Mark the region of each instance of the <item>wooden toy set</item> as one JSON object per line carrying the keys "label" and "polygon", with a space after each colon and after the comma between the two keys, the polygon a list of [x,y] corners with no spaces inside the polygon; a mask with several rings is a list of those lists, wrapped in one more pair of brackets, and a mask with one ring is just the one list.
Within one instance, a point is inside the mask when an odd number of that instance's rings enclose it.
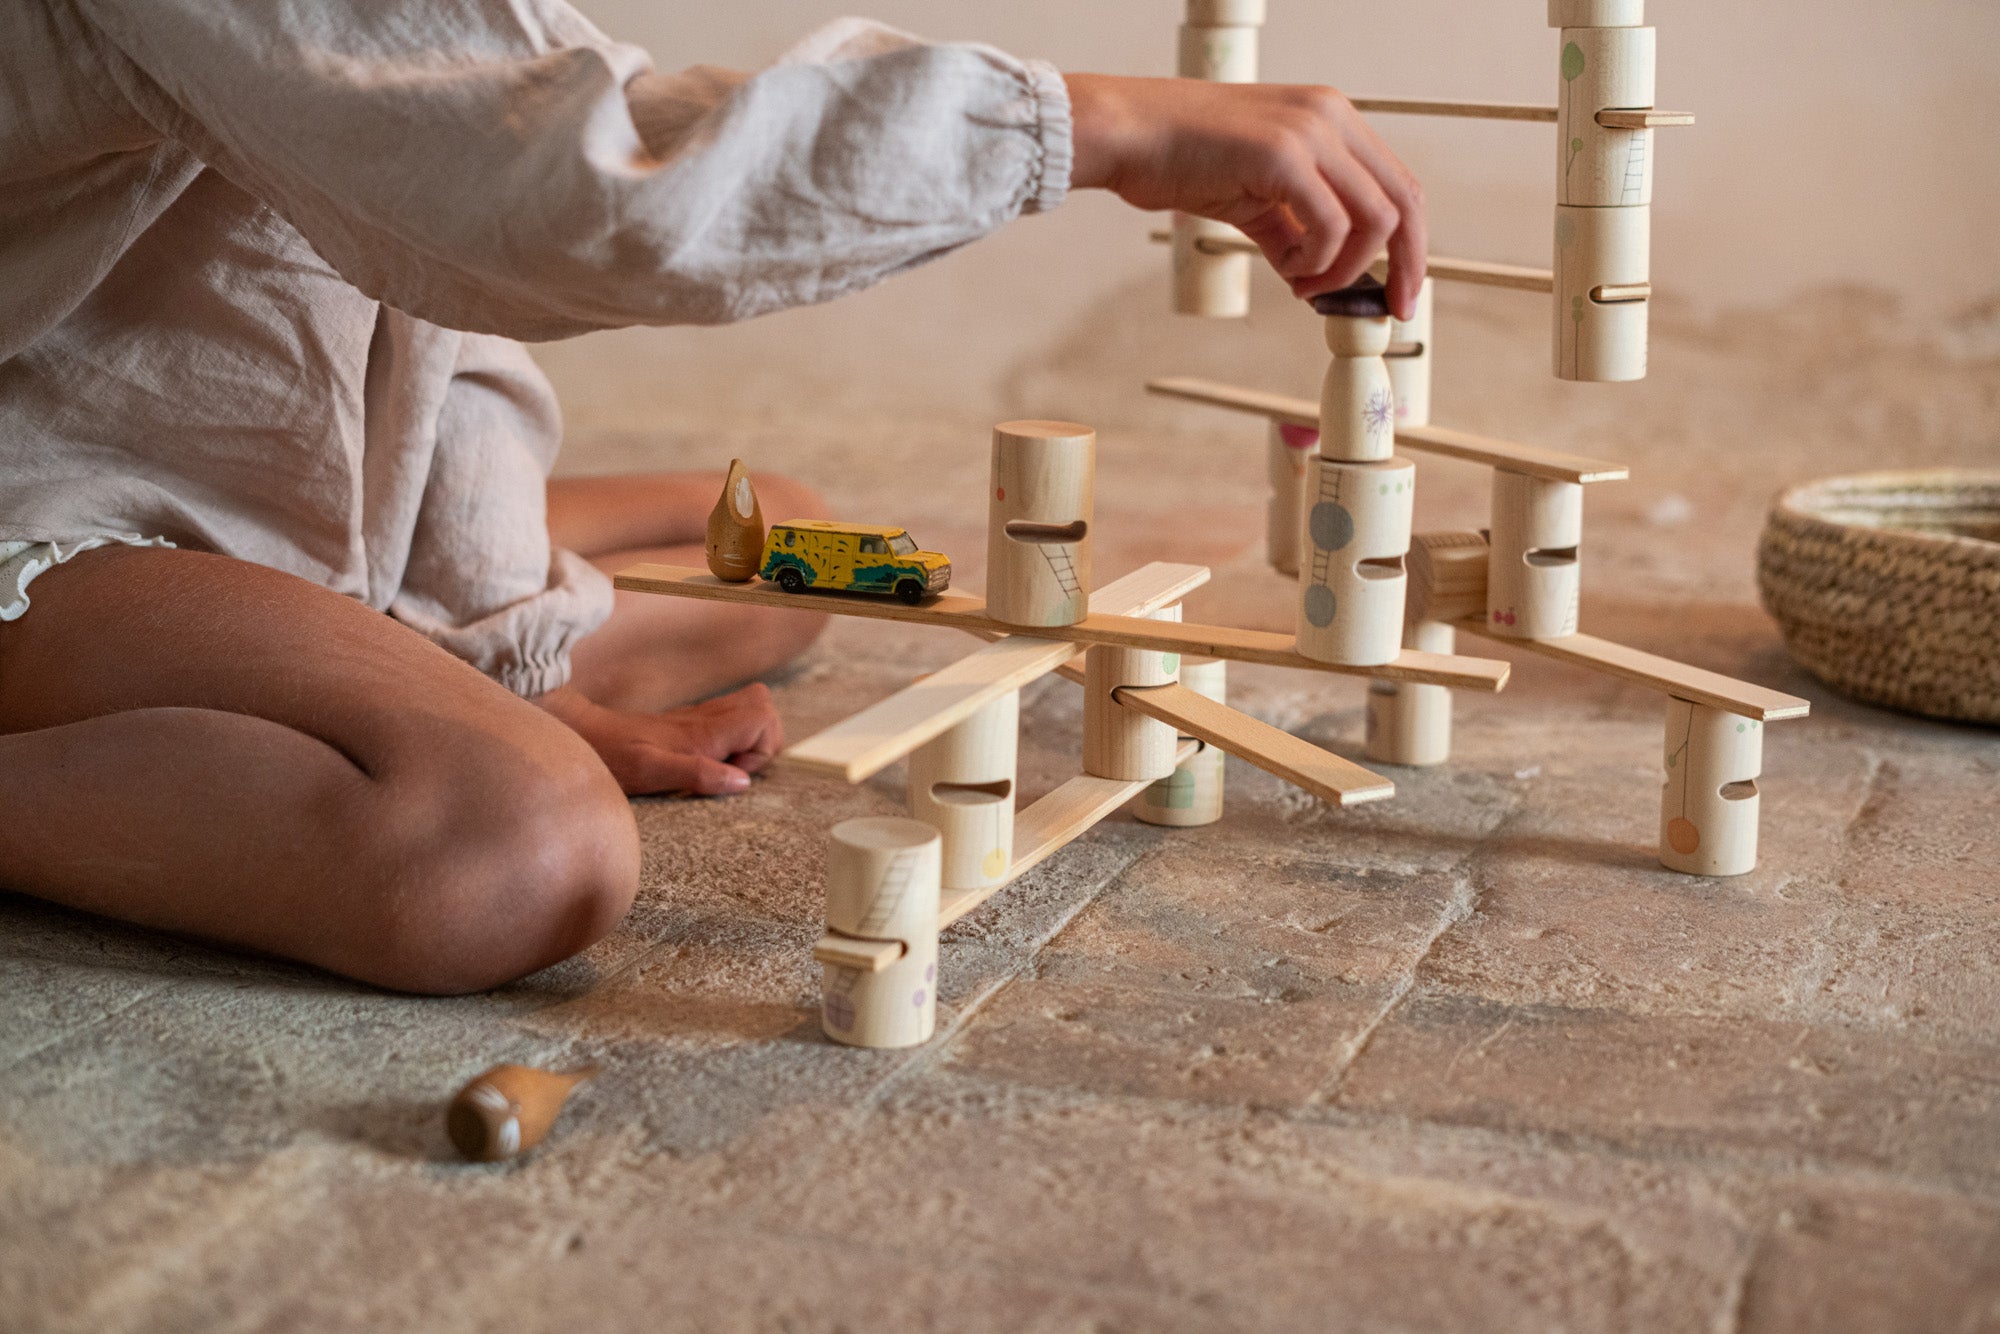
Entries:
{"label": "wooden toy set", "polygon": [[[811,552],[780,548],[802,525],[764,527],[746,476],[735,465],[710,527],[709,570],[642,564],[617,576],[620,589],[960,628],[992,643],[784,752],[785,766],[857,783],[907,758],[909,818],[850,819],[830,831],[822,1020],[830,1038],[863,1047],[919,1044],[934,1031],[938,933],[1129,801],[1141,821],[1191,827],[1221,818],[1224,751],[1340,806],[1393,796],[1390,780],[1226,706],[1225,663],[1248,662],[1369,677],[1366,755],[1384,764],[1437,765],[1449,758],[1452,690],[1501,690],[1507,663],[1454,655],[1458,631],[1496,639],[1659,690],[1666,698],[1660,861],[1696,875],[1740,875],[1756,862],[1762,723],[1806,715],[1808,702],[1579,633],[1583,487],[1628,476],[1624,466],[1431,426],[1432,281],[1468,281],[1550,294],[1554,304],[1553,369],[1565,380],[1633,380],[1645,375],[1652,131],[1693,119],[1653,108],[1654,30],[1641,26],[1643,0],[1550,0],[1551,25],[1561,28],[1559,102],[1553,108],[1355,98],[1361,110],[1554,122],[1558,138],[1553,270],[1433,258],[1416,319],[1394,321],[1374,280],[1315,300],[1332,357],[1318,402],[1187,379],[1156,380],[1149,389],[1269,419],[1269,563],[1299,584],[1293,634],[1184,623],[1179,602],[1209,577],[1202,567],[1157,563],[1097,588],[1091,578],[1095,433],[1052,420],[1003,423],[993,431],[986,597],[948,591],[949,565],[893,528],[818,524]],[[1054,671],[1084,686],[1082,773],[1018,812],[1015,792],[1020,689]],[[1175,310],[1210,317],[1248,312],[1251,243],[1222,224],[1176,216],[1170,232]],[[1487,464],[1494,472],[1488,529],[1412,535],[1415,467],[1395,446]],[[1190,0],[1180,48],[1183,76],[1253,81],[1264,0]]]}

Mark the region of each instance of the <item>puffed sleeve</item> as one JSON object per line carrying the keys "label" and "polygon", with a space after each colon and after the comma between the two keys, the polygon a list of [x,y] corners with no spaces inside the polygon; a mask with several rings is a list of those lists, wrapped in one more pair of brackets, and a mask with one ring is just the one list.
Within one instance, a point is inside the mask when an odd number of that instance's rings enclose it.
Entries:
{"label": "puffed sleeve", "polygon": [[702,68],[662,75],[640,49],[611,41],[559,0],[417,0],[388,7],[351,0],[71,0],[102,37],[110,76],[145,117],[286,218],[349,282],[381,301],[437,325],[536,340],[629,324],[718,323],[832,298],[948,252],[1024,213],[1053,209],[1069,188],[1071,140],[1067,90],[1055,68],[975,44],[933,44],[860,20],[841,20],[814,34],[769,68],[749,76]]}

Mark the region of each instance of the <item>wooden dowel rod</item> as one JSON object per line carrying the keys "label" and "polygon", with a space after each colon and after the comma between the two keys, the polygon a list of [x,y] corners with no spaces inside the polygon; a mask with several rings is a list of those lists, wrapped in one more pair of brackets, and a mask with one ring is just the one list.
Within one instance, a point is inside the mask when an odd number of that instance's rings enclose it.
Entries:
{"label": "wooden dowel rod", "polygon": [[[1427,263],[1427,274],[1434,280],[1547,294],[1554,290],[1552,270],[1516,265],[1431,255]],[[1260,253],[1255,243],[1241,237],[1223,238],[1198,238],[1194,248],[1207,254]],[[1161,244],[1171,243],[1171,232],[1156,229],[1148,233],[1150,241]],[[1387,263],[1385,259],[1377,262],[1371,270],[1379,278],[1386,275]]]}
{"label": "wooden dowel rod", "polygon": [[1690,126],[1697,122],[1694,113],[1666,111],[1654,109],[1635,109],[1629,110],[1607,109],[1597,112],[1595,119],[1597,124],[1606,128],[1634,130],[1668,127]]}
{"label": "wooden dowel rod", "polygon": [[1559,111],[1555,106],[1439,100],[1349,97],[1355,109],[1365,112],[1542,123],[1556,123]]}

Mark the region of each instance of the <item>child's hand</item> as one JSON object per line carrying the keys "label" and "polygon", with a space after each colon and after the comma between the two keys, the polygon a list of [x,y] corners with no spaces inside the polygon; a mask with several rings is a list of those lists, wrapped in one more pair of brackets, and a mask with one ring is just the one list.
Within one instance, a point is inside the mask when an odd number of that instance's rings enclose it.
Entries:
{"label": "child's hand", "polygon": [[1399,317],[1411,317],[1425,272],[1426,228],[1421,186],[1340,93],[1324,87],[1067,75],[1074,121],[1074,186],[1108,188],[1133,205],[1146,210],[1173,209],[1234,224],[1253,240],[1301,298],[1355,283],[1387,245],[1392,266],[1387,286],[1390,304]]}
{"label": "child's hand", "polygon": [[634,795],[675,792],[714,796],[744,791],[750,786],[750,776],[766,768],[783,744],[783,729],[767,686],[754,684],[696,705],[659,714],[623,713],[596,705],[569,687],[550,692],[534,701],[567,724],[593,747],[627,794]]}

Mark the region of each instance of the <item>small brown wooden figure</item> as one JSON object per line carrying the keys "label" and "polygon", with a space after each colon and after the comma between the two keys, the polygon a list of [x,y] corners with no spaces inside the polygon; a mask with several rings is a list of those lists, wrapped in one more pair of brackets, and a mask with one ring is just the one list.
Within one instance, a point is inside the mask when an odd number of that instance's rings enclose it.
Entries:
{"label": "small brown wooden figure", "polygon": [[1396,320],[1392,322],[1390,346],[1384,355],[1390,378],[1397,427],[1429,425],[1431,415],[1434,327],[1434,281],[1427,277],[1420,288],[1416,310],[1411,321]]}
{"label": "small brown wooden figure", "polygon": [[[1086,651],[1083,759],[1084,773],[1097,777],[1125,781],[1165,779],[1175,771],[1179,738],[1173,726],[1122,707],[1112,695],[1118,688],[1165,685],[1179,680],[1179,655],[1150,650],[1094,645]],[[1150,620],[1181,621],[1182,608],[1177,604],[1147,614]]]}
{"label": "small brown wooden figure", "polygon": [[765,523],[748,471],[740,459],[732,459],[722,493],[707,520],[705,549],[706,563],[716,578],[729,582],[746,582],[756,575],[761,561],[765,539]]}
{"label": "small brown wooden figure", "polygon": [[1756,780],[1761,772],[1763,725],[1756,720],[1671,696],[1667,703],[1664,745],[1666,771],[1662,797],[1660,860],[1669,869],[1702,876],[1732,876],[1747,873],[1756,866],[1760,796]]}
{"label": "small brown wooden figure", "polygon": [[[863,817],[836,824],[829,838],[826,919],[829,933],[814,953],[823,962],[822,1027],[829,1038],[850,1045],[877,1048],[905,1047],[926,1041],[934,1031],[940,898],[941,838],[932,825],[900,817]],[[883,967],[855,966],[853,945],[889,946]]]}
{"label": "small brown wooden figure", "polygon": [[1578,623],[1583,486],[1495,469],[1492,479],[1493,489],[1487,586],[1488,631],[1497,636],[1525,639],[1549,639],[1577,633]]}
{"label": "small brown wooden figure", "polygon": [[941,886],[947,890],[985,889],[1005,883],[1012,861],[1020,695],[1015,690],[999,697],[911,754],[908,765],[908,799],[911,816],[937,828],[942,840]]}
{"label": "small brown wooden figure", "polygon": [[1313,309],[1325,317],[1325,341],[1333,357],[1322,384],[1320,447],[1321,457],[1344,462],[1381,461],[1393,456],[1396,419],[1393,383],[1384,358],[1394,334],[1386,294],[1379,280],[1366,276],[1352,287],[1313,298]]}
{"label": "small brown wooden figure", "polygon": [[595,1065],[571,1072],[556,1072],[520,1065],[500,1064],[480,1074],[461,1089],[447,1107],[446,1128],[451,1141],[466,1159],[483,1162],[503,1161],[535,1147],[545,1138],[575,1086],[598,1073]]}
{"label": "small brown wooden figure", "polygon": [[1088,615],[1095,434],[1089,427],[1066,422],[1015,421],[994,428],[989,504],[987,611],[997,619],[1023,628],[1073,625]]}
{"label": "small brown wooden figure", "polygon": [[[1177,212],[1172,223],[1173,308],[1176,313],[1214,318],[1236,318],[1248,315],[1253,258],[1249,253],[1211,249],[1202,243],[1241,238],[1241,233],[1230,224]],[[1258,31],[1265,18],[1265,0],[1189,0],[1186,21],[1180,29],[1177,71],[1181,77],[1233,83],[1252,83],[1258,79]]]}
{"label": "small brown wooden figure", "polygon": [[[1365,752],[1369,758],[1385,763],[1417,767],[1444,764],[1450,757],[1452,717],[1451,690],[1442,686],[1408,682],[1371,681],[1367,700]],[[1404,648],[1431,653],[1453,653],[1456,634],[1450,625],[1418,620],[1405,629]]]}
{"label": "small brown wooden figure", "polygon": [[1267,509],[1267,560],[1280,573],[1295,577],[1299,569],[1301,527],[1303,520],[1303,500],[1320,438],[1316,429],[1273,420],[1267,447],[1267,476],[1272,490]]}
{"label": "small brown wooden figure", "polygon": [[[1131,808],[1135,818],[1150,824],[1173,827],[1194,827],[1215,823],[1223,813],[1226,753],[1214,745],[1205,745],[1194,755],[1179,764],[1173,774],[1146,787]],[[1226,662],[1219,659],[1182,659],[1179,682],[1188,689],[1218,703],[1226,703]]]}

